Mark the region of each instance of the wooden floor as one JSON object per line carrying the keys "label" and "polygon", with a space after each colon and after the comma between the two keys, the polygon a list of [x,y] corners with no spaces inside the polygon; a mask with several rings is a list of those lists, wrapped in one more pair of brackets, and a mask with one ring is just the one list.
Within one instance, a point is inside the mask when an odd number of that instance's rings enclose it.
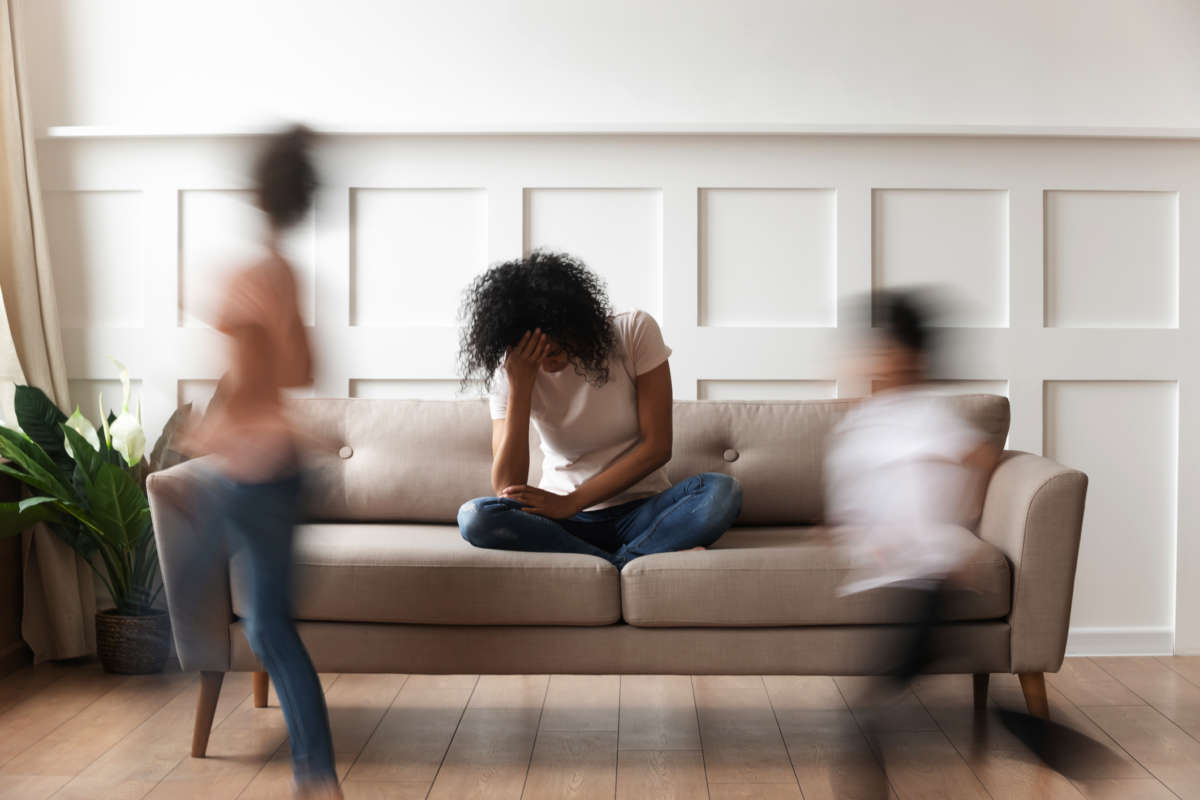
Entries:
{"label": "wooden floor", "polygon": [[[1105,757],[1072,764],[1069,778],[1046,767],[990,715],[980,722],[972,712],[970,676],[922,677],[911,690],[880,701],[863,679],[804,677],[323,675],[333,728],[337,765],[347,798],[708,798],[712,800],[857,797],[940,798],[1200,798],[1200,658],[1071,659],[1048,683],[1052,718],[1104,745]],[[0,679],[0,798],[258,798],[290,796],[290,768],[284,723],[273,693],[269,709],[253,708],[249,674],[231,674],[225,681],[206,760],[188,757],[198,678],[178,673],[141,677],[106,676],[94,663],[30,667]],[[998,708],[1021,709],[1022,699],[1015,677],[992,677],[991,702]]]}

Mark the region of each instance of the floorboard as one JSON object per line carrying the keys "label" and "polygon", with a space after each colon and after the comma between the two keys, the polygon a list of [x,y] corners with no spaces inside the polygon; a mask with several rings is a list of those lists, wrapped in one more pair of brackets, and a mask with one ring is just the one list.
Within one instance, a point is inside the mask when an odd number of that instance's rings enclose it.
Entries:
{"label": "floorboard", "polygon": [[567,731],[542,729],[538,734],[523,792],[523,800],[612,800],[616,791],[617,731]]}
{"label": "floorboard", "polygon": [[749,678],[733,677],[729,678],[696,676],[693,681],[708,784],[784,784],[796,781],[784,741],[762,678],[755,676]]}
{"label": "floorboard", "polygon": [[625,750],[618,753],[616,800],[645,800],[652,797],[658,800],[693,800],[709,797],[705,774],[704,758],[699,750]]}
{"label": "floorboard", "polygon": [[432,784],[478,680],[476,675],[464,676],[410,676],[382,718],[379,725],[347,775],[347,783],[399,783],[423,786],[426,793]]}
{"label": "floorboard", "polygon": [[1147,706],[1098,706],[1083,709],[1096,723],[1164,785],[1180,797],[1200,797],[1200,743],[1185,732],[1155,709]]}
{"label": "floorboard", "polygon": [[[923,676],[899,692],[870,679],[810,676],[627,676],[321,675],[332,725],[337,772],[347,798],[567,800],[668,798],[726,800],[832,800],[836,798],[1019,798],[1059,800],[1200,797],[1200,659],[1188,658],[1069,659],[1060,674],[1048,677],[1051,719],[1067,735],[1088,737],[1090,759],[1064,765],[1042,760],[1000,722],[997,712],[1022,712],[1024,700],[1015,676],[993,675],[987,715],[974,711],[970,676]],[[188,798],[254,800],[291,797],[290,748],[275,694],[265,709],[254,708],[249,673],[229,674],[222,687],[207,759],[188,756],[198,681],[195,675],[113,676],[92,662],[26,667],[0,679],[0,797],[35,800],[128,800]]]}
{"label": "floorboard", "polygon": [[429,794],[430,800],[500,800],[522,796],[549,682],[548,676],[481,676],[458,726]]}
{"label": "floorboard", "polygon": [[694,693],[690,679],[686,676],[627,675],[620,678],[619,726],[618,747],[622,750],[697,750],[701,748]]}
{"label": "floorboard", "polygon": [[1142,705],[1144,701],[1090,659],[1084,658],[1072,658],[1065,661],[1061,670],[1057,673],[1047,675],[1048,684],[1058,690],[1078,707],[1108,705]]}
{"label": "floorboard", "polygon": [[1143,701],[1156,709],[1194,737],[1200,735],[1200,687],[1154,658],[1145,657],[1092,659],[1100,668],[1120,682]]}

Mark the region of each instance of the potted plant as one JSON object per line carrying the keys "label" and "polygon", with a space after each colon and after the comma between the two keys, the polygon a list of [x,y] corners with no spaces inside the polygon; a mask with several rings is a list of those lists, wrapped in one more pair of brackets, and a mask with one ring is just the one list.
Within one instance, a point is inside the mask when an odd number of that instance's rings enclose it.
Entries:
{"label": "potted plant", "polygon": [[137,415],[129,411],[130,385],[127,370],[117,361],[124,391],[121,413],[106,415],[100,398],[101,433],[77,410],[68,418],[39,388],[18,385],[14,401],[19,431],[0,426],[0,472],[23,482],[30,496],[18,502],[0,503],[0,535],[15,535],[37,523],[44,523],[91,566],[111,596],[114,607],[96,613],[97,654],[107,672],[144,673],[161,671],[169,651],[170,624],[166,612],[153,606],[161,588],[153,529],[144,485],[149,469],[143,458],[146,441],[140,420],[140,402]]}

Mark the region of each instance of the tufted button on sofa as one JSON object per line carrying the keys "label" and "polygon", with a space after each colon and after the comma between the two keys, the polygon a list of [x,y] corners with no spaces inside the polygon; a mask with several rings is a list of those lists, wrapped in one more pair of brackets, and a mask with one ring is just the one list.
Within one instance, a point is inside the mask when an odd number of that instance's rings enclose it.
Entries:
{"label": "tufted button on sofa", "polygon": [[[743,511],[735,526],[709,550],[659,554],[636,559],[619,572],[607,561],[587,555],[482,550],[463,541],[455,524],[457,509],[467,499],[490,494],[490,426],[485,402],[307,398],[295,409],[317,435],[345,445],[313,458],[307,483],[308,520],[298,530],[295,552],[295,617],[316,668],[332,672],[489,673],[868,674],[877,669],[877,654],[903,637],[907,611],[893,588],[839,596],[848,566],[823,525],[822,467],[829,436],[852,401],[744,402],[677,402],[671,480],[707,471],[735,476],[743,487]],[[1044,711],[1043,672],[1057,670],[1063,660],[1087,476],[1035,455],[1006,451],[990,480],[981,518],[973,529],[961,528],[947,543],[962,555],[970,591],[958,593],[935,632],[935,672],[975,673],[1018,672],[1032,709]],[[260,669],[244,635],[245,569],[197,535],[198,505],[188,503],[203,475],[202,464],[187,462],[150,476],[148,489],[178,654],[184,669],[204,672],[195,751],[202,755],[211,718],[204,711],[225,672]],[[973,394],[954,399],[957,408],[1002,448],[1010,422],[1006,398]],[[535,457],[529,482],[540,478]]]}

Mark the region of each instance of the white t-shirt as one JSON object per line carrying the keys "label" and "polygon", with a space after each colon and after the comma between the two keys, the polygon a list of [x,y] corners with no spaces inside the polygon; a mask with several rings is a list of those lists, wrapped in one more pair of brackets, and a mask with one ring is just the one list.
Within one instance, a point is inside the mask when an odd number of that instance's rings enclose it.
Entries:
{"label": "white t-shirt", "polygon": [[916,390],[898,390],[874,396],[851,410],[836,428],[825,463],[828,520],[841,527],[841,536],[859,573],[841,590],[845,594],[903,580],[942,577],[956,566],[946,541],[978,517],[977,477],[961,462],[985,440],[985,436],[954,411],[947,398]]}
{"label": "white t-shirt", "polygon": [[[540,436],[544,467],[539,488],[565,496],[633,449],[641,441],[635,378],[662,365],[671,353],[654,318],[641,310],[614,314],[615,347],[609,358],[609,379],[601,388],[590,384],[570,365],[556,374],[538,370],[532,394],[531,423]],[[587,510],[601,509],[657,494],[671,487],[664,468],[659,468],[625,491]],[[502,365],[494,377],[490,405],[492,419],[505,419],[510,388]]]}

